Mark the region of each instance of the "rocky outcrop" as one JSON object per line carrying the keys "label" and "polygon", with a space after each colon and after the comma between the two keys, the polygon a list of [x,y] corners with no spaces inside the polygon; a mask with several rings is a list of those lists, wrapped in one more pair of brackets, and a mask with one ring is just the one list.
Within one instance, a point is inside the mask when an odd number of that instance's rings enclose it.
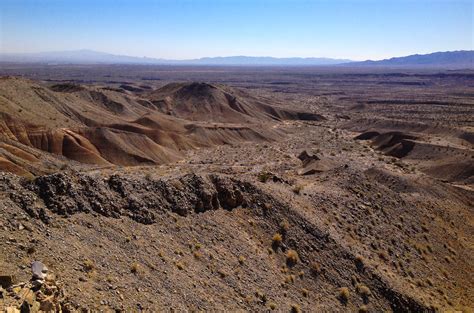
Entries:
{"label": "rocky outcrop", "polygon": [[127,216],[140,223],[149,224],[154,222],[156,213],[163,211],[171,211],[183,216],[191,214],[220,209],[231,210],[240,206],[245,207],[261,203],[267,196],[255,188],[252,184],[223,176],[210,175],[202,176],[190,174],[178,178],[153,180],[145,177],[133,178],[116,175],[104,178],[81,174],[60,173],[55,175],[42,176],[32,181],[21,184],[13,184],[17,188],[10,194],[11,199],[20,205],[31,216],[42,220],[47,223],[51,213],[67,216],[82,212],[94,212],[103,216],[116,217]]}

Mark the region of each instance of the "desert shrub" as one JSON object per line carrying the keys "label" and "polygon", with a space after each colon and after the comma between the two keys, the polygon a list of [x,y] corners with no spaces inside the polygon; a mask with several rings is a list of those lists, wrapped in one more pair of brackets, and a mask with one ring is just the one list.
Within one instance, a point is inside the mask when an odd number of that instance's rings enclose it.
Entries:
{"label": "desert shrub", "polygon": [[302,291],[302,293],[304,297],[308,297],[309,293],[309,291],[308,290],[303,288]]}
{"label": "desert shrub", "polygon": [[293,313],[300,313],[301,311],[300,307],[298,306],[300,305],[294,304],[291,307],[291,308],[290,312]]}
{"label": "desert shrub", "polygon": [[133,262],[135,263],[132,263],[130,267],[130,271],[135,274],[137,274],[139,271],[139,264],[137,262]]}
{"label": "desert shrub", "polygon": [[227,275],[227,274],[223,269],[219,269],[218,272],[218,273],[221,278],[225,278]]}
{"label": "desert shrub", "polygon": [[262,303],[266,303],[268,299],[267,298],[266,294],[265,294],[260,291],[256,291],[255,296],[256,294],[257,299],[259,299]]}
{"label": "desert shrub", "polygon": [[366,299],[371,295],[371,291],[370,290],[366,285],[362,284],[358,284],[356,287],[356,291],[365,299]]}
{"label": "desert shrub", "polygon": [[314,262],[312,263],[311,263],[310,267],[311,269],[311,273],[315,276],[319,274],[320,272],[321,274],[321,265],[319,263],[315,262]]}
{"label": "desert shrub", "polygon": [[349,299],[350,293],[348,288],[346,287],[341,287],[339,290],[339,298],[342,303],[347,303]]}
{"label": "desert shrub", "polygon": [[86,259],[83,263],[83,267],[84,271],[89,272],[93,271],[95,268],[95,264],[92,260],[88,259]]}
{"label": "desert shrub", "polygon": [[358,312],[361,313],[367,313],[368,311],[368,307],[366,305],[362,305],[361,307],[360,305]]}
{"label": "desert shrub", "polygon": [[285,278],[284,282],[285,284],[294,283],[295,279],[295,275],[287,275]]}
{"label": "desert shrub", "polygon": [[272,174],[268,172],[263,171],[259,173],[257,177],[259,182],[266,183],[272,176]]}
{"label": "desert shrub", "polygon": [[279,225],[280,229],[280,231],[284,234],[289,231],[290,226],[289,222],[285,219],[286,220],[282,220]]}
{"label": "desert shrub", "polygon": [[359,270],[364,268],[364,260],[362,256],[358,255],[355,258],[355,262],[356,266]]}
{"label": "desert shrub", "polygon": [[281,245],[283,239],[281,234],[277,233],[276,232],[272,238],[272,247],[275,249]]}
{"label": "desert shrub", "polygon": [[269,303],[269,307],[271,310],[275,310],[277,306],[275,303],[271,302]]}
{"label": "desert shrub", "polygon": [[298,262],[299,256],[298,258],[298,253],[294,250],[288,250],[288,252],[286,254],[286,261],[288,265],[288,266],[292,266],[296,264]]}
{"label": "desert shrub", "polygon": [[245,262],[246,258],[243,256],[239,256],[239,260],[238,258],[239,264],[243,265]]}

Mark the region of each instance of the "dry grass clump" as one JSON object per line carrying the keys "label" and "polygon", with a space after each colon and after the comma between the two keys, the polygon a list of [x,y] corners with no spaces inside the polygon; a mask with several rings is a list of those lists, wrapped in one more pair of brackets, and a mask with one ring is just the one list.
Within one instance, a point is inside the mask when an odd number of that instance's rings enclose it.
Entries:
{"label": "dry grass clump", "polygon": [[277,233],[275,233],[272,238],[272,246],[274,249],[280,246],[282,242],[283,239],[281,234]]}
{"label": "dry grass clump", "polygon": [[311,273],[315,276],[321,273],[322,269],[320,264],[315,262],[314,262],[312,263],[311,263],[310,267],[311,269]]}
{"label": "dry grass clump", "polygon": [[366,285],[362,284],[357,284],[356,289],[357,292],[366,300],[371,295],[371,291],[370,290]]}
{"label": "dry grass clump", "polygon": [[240,265],[243,265],[245,262],[246,258],[243,256],[239,256],[239,259],[238,260]]}
{"label": "dry grass clump", "polygon": [[257,177],[260,182],[265,183],[272,177],[272,174],[268,172],[263,171],[258,174],[258,177]]}
{"label": "dry grass clump", "polygon": [[291,307],[291,308],[290,312],[293,313],[301,313],[301,310],[299,306],[300,305],[294,304]]}
{"label": "dry grass clump", "polygon": [[137,274],[139,271],[139,264],[137,262],[133,262],[135,263],[132,263],[130,267],[130,271],[134,274]]}
{"label": "dry grass clump", "polygon": [[86,259],[83,263],[83,267],[84,271],[88,272],[92,272],[91,271],[95,270],[95,264],[92,260],[88,259]]}
{"label": "dry grass clump", "polygon": [[285,278],[284,282],[285,284],[294,283],[296,278],[295,275],[287,275]]}
{"label": "dry grass clump", "polygon": [[221,278],[225,278],[227,276],[227,272],[226,272],[222,269],[220,269],[217,271],[219,275]]}
{"label": "dry grass clump", "polygon": [[294,250],[288,250],[288,252],[286,254],[286,261],[288,266],[293,266],[297,263],[299,258],[298,253]]}
{"label": "dry grass clump", "polygon": [[367,313],[368,311],[368,307],[366,305],[362,305],[361,307],[360,305],[358,312],[361,313]]}
{"label": "dry grass clump", "polygon": [[342,303],[347,303],[349,299],[350,293],[348,288],[346,287],[341,287],[339,290],[339,299],[340,299]]}
{"label": "dry grass clump", "polygon": [[281,221],[279,227],[280,225],[280,231],[284,234],[289,231],[290,226],[289,222],[285,219],[286,220]]}
{"label": "dry grass clump", "polygon": [[304,297],[308,297],[309,295],[309,291],[308,290],[303,288],[302,291],[302,293]]}
{"label": "dry grass clump", "polygon": [[268,299],[267,298],[266,294],[264,294],[264,293],[260,291],[256,291],[255,295],[257,299],[259,299],[262,303],[266,303]]}
{"label": "dry grass clump", "polygon": [[362,256],[361,255],[357,255],[355,258],[355,262],[356,266],[358,269],[362,269],[364,266],[364,260]]}

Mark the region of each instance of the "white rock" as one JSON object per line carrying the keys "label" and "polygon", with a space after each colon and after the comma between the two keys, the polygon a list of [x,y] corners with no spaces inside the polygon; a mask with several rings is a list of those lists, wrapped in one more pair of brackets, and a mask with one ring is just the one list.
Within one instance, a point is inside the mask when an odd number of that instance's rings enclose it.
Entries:
{"label": "white rock", "polygon": [[34,261],[31,266],[32,273],[33,277],[33,279],[38,279],[43,280],[46,278],[48,270],[46,266],[41,262],[37,261]]}

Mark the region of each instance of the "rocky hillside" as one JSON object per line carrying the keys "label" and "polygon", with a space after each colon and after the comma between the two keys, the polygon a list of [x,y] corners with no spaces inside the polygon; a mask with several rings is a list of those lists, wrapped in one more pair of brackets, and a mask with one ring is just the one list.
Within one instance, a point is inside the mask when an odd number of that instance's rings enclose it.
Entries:
{"label": "rocky hillside", "polygon": [[[472,312],[473,296],[473,239],[472,127],[467,119],[472,111],[468,97],[452,96],[441,86],[416,85],[416,92],[403,85],[393,95],[378,85],[362,85],[361,78],[346,77],[336,84],[332,74],[328,82],[320,85],[330,89],[314,95],[312,85],[300,93],[290,92],[297,87],[285,85],[278,93],[264,88],[245,91],[218,84],[177,83],[146,86],[140,82],[90,86],[66,83],[41,83],[9,77],[1,83],[0,199],[0,311],[64,311],[145,312],[168,311],[388,312]],[[349,79],[355,79],[354,90],[346,90]],[[324,120],[314,112],[324,112]],[[385,94],[371,94],[377,89]],[[356,101],[346,95],[358,96]]]}

